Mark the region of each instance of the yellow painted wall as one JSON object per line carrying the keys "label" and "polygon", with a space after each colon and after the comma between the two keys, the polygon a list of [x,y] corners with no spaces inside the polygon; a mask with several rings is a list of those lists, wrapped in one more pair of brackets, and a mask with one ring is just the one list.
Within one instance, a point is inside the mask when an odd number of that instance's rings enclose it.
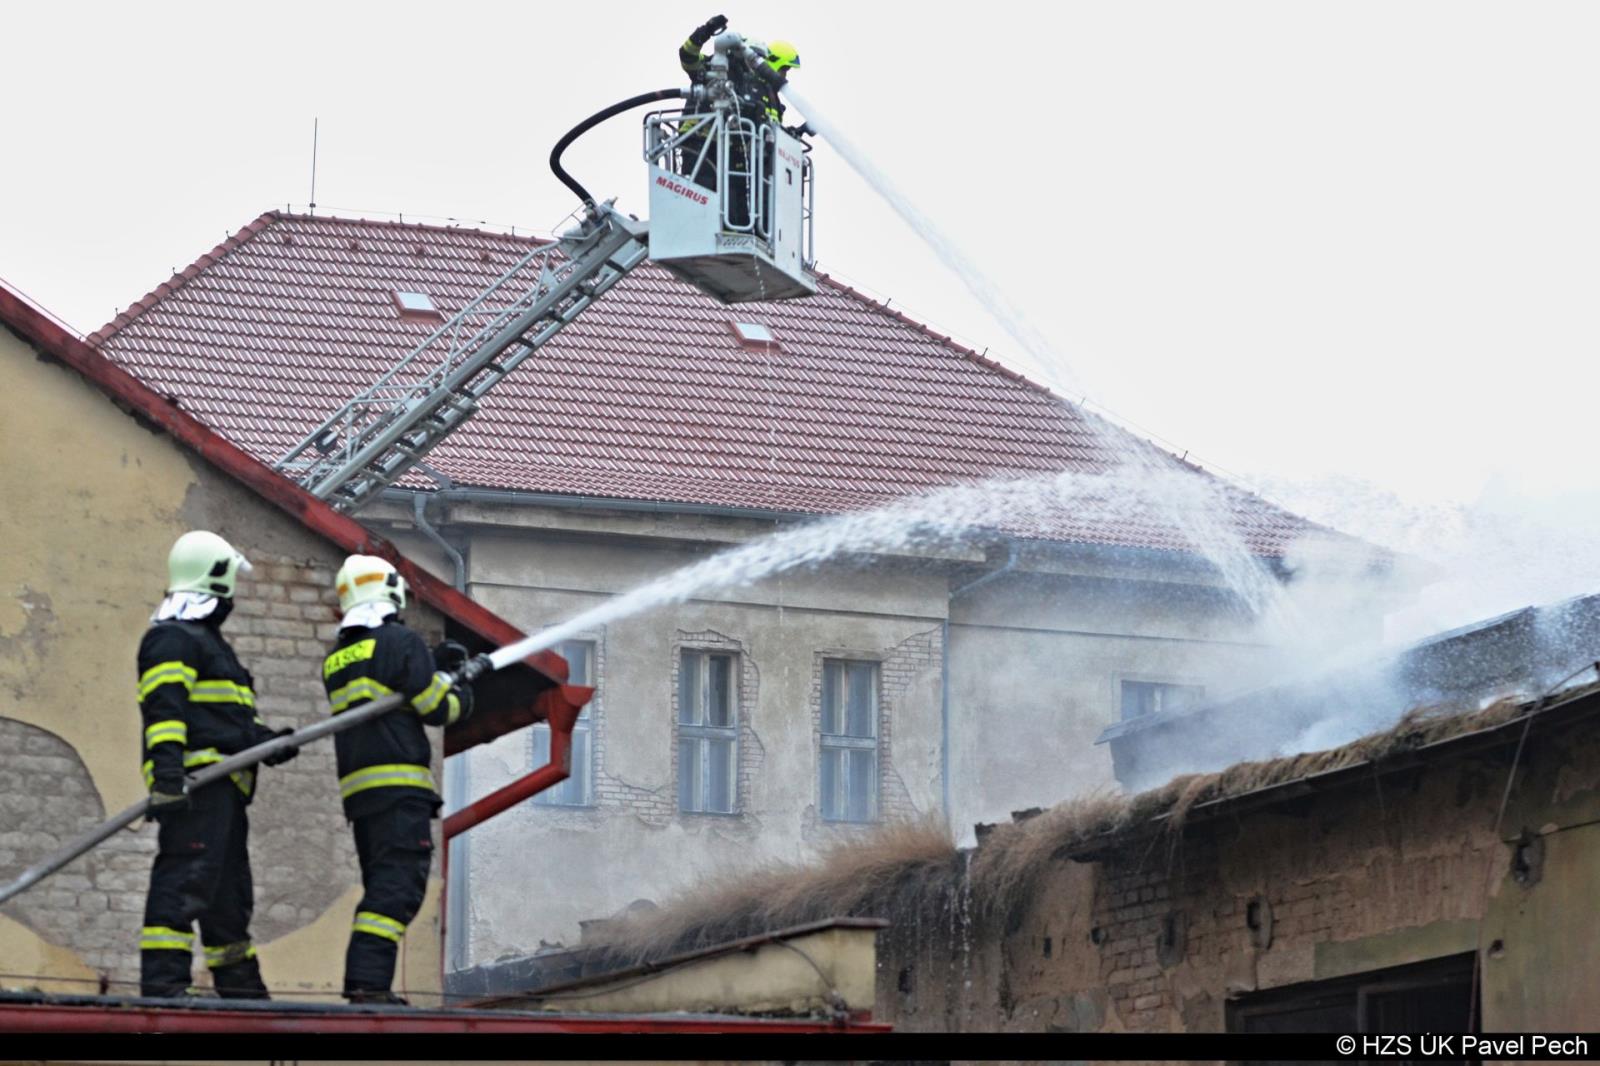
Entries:
{"label": "yellow painted wall", "polygon": [[12,400],[0,425],[6,459],[0,466],[0,545],[0,715],[36,725],[65,739],[83,760],[107,810],[120,810],[143,797],[137,754],[141,738],[138,714],[127,714],[136,647],[164,583],[164,559],[175,538],[186,530],[179,513],[194,475],[187,457],[169,440],[143,428],[70,370],[42,361],[11,333],[0,330],[0,363]]}
{"label": "yellow painted wall", "polygon": [[28,989],[67,994],[95,994],[98,990],[97,974],[70,951],[49,942],[24,925],[0,914],[0,965],[6,974],[29,975],[42,975],[34,981],[0,976],[0,988]]}
{"label": "yellow painted wall", "polygon": [[[103,810],[113,813],[142,799],[140,719],[136,709],[134,667],[138,642],[163,591],[166,556],[174,540],[190,528],[215,528],[248,556],[291,559],[334,572],[343,553],[164,435],[149,430],[69,368],[39,358],[30,346],[0,328],[0,365],[11,399],[0,429],[6,459],[0,470],[0,715],[45,730],[69,745],[85,766]],[[302,762],[266,772],[250,820],[257,889],[256,935],[269,985],[338,988],[358,884],[349,829],[339,816],[331,765],[313,775]],[[93,976],[78,946],[51,944],[17,921],[0,917],[0,957],[30,967],[26,972],[57,978]],[[299,842],[281,843],[286,834],[317,834],[319,851],[307,852],[308,874],[327,881],[329,868],[348,869],[343,896],[335,884],[315,898],[264,898],[263,854],[270,850],[278,864],[295,861]],[[397,986],[438,993],[440,968],[438,887],[435,882],[406,940]],[[325,713],[315,667],[318,649],[301,643],[293,651],[310,663],[305,680],[312,686],[288,708],[263,713],[273,725]],[[320,917],[290,934],[268,941],[260,935],[264,911],[273,903],[290,903],[300,915],[320,905]],[[126,922],[128,951],[115,977],[136,977],[139,912],[132,909],[114,917],[116,951]],[[426,635],[441,628],[436,612],[417,608],[412,623]],[[272,575],[257,573],[239,595],[265,595]],[[123,897],[144,892],[123,881],[115,891]],[[247,667],[257,669],[251,655],[240,653]],[[84,872],[80,862],[62,873]]]}

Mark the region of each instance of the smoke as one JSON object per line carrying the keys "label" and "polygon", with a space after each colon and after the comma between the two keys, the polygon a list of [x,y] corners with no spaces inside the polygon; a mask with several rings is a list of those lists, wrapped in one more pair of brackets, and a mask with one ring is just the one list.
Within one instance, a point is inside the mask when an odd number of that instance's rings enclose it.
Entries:
{"label": "smoke", "polygon": [[[1262,686],[1316,686],[1322,711],[1279,750],[1264,752],[1254,731],[1227,752],[1227,736],[1213,737],[1210,758],[1255,758],[1338,744],[1393,723],[1418,694],[1390,677],[1387,661],[1403,643],[1502,612],[1600,588],[1600,554],[1588,550],[1600,528],[1600,494],[1534,500],[1509,477],[1494,483],[1472,504],[1410,504],[1387,492],[1349,478],[1307,482],[1261,479],[1273,497],[1288,508],[1357,538],[1311,533],[1292,546],[1283,560],[1286,581],[1268,571],[1240,539],[1233,502],[1220,482],[1201,476],[1166,476],[1172,468],[1154,449],[1118,447],[1119,431],[1089,418],[1108,450],[1124,465],[1123,478],[1144,487],[1163,515],[1212,564],[1255,621],[1246,639],[1266,650],[1249,668],[1220,663],[1212,648],[1168,668],[1205,680],[1211,700]],[[991,312],[1058,392],[1080,380],[1061,353],[991,281],[937,224],[914,204],[849,136],[791,87],[785,93],[808,121]],[[1235,637],[1230,623],[1221,624],[1217,636]],[[1042,792],[1061,787],[1041,780]]]}

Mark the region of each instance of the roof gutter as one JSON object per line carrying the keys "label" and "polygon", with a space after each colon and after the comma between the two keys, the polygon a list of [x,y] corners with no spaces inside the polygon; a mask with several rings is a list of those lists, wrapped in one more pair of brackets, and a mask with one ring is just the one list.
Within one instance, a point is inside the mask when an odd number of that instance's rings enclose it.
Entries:
{"label": "roof gutter", "polygon": [[1007,540],[1007,560],[999,567],[952,589],[948,596],[952,600],[965,593],[988,583],[1012,571],[1016,566],[1018,561],[1017,544],[1016,540]]}
{"label": "roof gutter", "polygon": [[464,558],[460,552],[445,540],[438,530],[429,523],[425,513],[430,499],[430,495],[420,491],[414,491],[410,493],[413,506],[413,519],[416,527],[425,537],[444,551],[452,565],[454,573],[453,585],[459,591],[466,593],[466,567]]}
{"label": "roof gutter", "polygon": [[[574,509],[698,515],[759,520],[798,521],[827,516],[802,512],[661,501],[474,488],[453,487],[434,491],[432,495],[442,502],[456,502]],[[413,491],[390,488],[383,491],[382,498],[395,502],[404,502]]]}

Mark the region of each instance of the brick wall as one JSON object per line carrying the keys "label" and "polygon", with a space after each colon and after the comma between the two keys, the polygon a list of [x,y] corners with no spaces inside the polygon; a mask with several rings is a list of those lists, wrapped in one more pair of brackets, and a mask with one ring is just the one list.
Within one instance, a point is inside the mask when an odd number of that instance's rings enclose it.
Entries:
{"label": "brick wall", "polygon": [[[1037,882],[1021,912],[984,925],[953,912],[941,918],[888,915],[895,924],[880,942],[879,1013],[902,1028],[924,1030],[1223,1031],[1230,997],[1473,951],[1479,925],[1495,914],[1542,915],[1544,935],[1566,939],[1588,916],[1558,909],[1589,890],[1579,882],[1542,886],[1510,876],[1517,835],[1575,832],[1592,823],[1600,796],[1600,734],[1578,743],[1565,736],[1523,753],[1521,778],[1501,835],[1495,831],[1507,767],[1504,758],[1493,754],[1400,771],[1245,814],[1127,838],[1086,862],[1055,855],[1036,864]],[[1506,967],[1538,968],[1549,951],[1525,925],[1521,941],[1505,940]],[[1596,972],[1554,983],[1579,988],[1600,979]],[[1575,869],[1592,870],[1593,858],[1575,860]]]}

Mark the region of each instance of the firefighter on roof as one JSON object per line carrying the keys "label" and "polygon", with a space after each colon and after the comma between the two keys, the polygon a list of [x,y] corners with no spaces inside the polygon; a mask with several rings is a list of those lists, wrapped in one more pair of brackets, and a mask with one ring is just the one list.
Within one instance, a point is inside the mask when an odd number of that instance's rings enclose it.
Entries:
{"label": "firefighter on roof", "polygon": [[[191,793],[184,773],[293,730],[271,730],[255,713],[252,675],[244,669],[219,629],[231,611],[237,575],[250,564],[222,538],[211,532],[195,531],[180,536],[168,556],[169,585],[138,650],[138,693],[144,725],[143,776],[150,793],[149,817],[159,822],[158,851],[152,871],[141,937],[141,995],[163,997],[189,995],[196,920],[216,993],[229,998],[268,998],[248,930],[253,909],[253,890],[247,845],[249,806],[255,786],[254,770],[240,771]],[[263,760],[270,766],[290,760],[297,752],[292,747]]]}
{"label": "firefighter on roof", "polygon": [[404,693],[409,704],[335,736],[337,769],[344,812],[353,826],[364,892],[358,904],[346,957],[344,996],[353,1002],[405,1003],[391,989],[400,939],[424,900],[432,853],[432,822],[442,804],[430,768],[432,749],[423,725],[445,726],[460,722],[472,712],[472,693],[469,685],[452,686],[450,675],[466,664],[467,649],[447,640],[431,653],[424,640],[396,617],[406,604],[407,584],[390,563],[376,556],[349,556],[335,580],[343,617],[336,646],[324,662],[323,679],[334,715],[392,693]]}

